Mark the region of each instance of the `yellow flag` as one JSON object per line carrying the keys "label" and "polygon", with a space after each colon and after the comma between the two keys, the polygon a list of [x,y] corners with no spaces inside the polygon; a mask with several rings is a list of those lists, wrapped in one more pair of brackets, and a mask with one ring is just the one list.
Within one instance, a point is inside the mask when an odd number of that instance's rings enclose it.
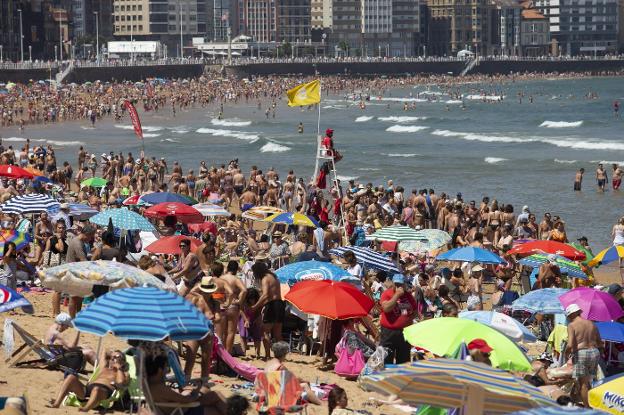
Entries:
{"label": "yellow flag", "polygon": [[287,91],[288,103],[289,106],[302,106],[315,104],[320,103],[320,99],[321,87],[320,80],[316,80],[302,85],[300,85]]}

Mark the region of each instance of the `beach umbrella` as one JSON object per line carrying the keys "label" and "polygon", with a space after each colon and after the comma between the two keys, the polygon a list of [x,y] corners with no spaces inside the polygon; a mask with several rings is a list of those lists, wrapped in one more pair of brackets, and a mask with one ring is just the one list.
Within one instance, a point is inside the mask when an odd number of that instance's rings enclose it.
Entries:
{"label": "beach umbrella", "polygon": [[[439,356],[451,355],[463,341],[466,345],[475,339],[484,339],[493,349],[490,356],[493,366],[512,371],[527,372],[531,370],[531,366],[524,352],[508,337],[496,330],[481,323],[466,319],[446,317],[441,317],[420,322],[404,328],[403,333],[406,340],[413,346],[421,347]],[[443,335],[432,335],[432,333],[443,333]]]}
{"label": "beach umbrella", "polygon": [[399,243],[399,250],[409,252],[415,253],[428,252],[442,247],[448,244],[452,238],[448,233],[442,230],[434,229],[426,229],[418,231],[418,233],[423,236],[421,240],[404,241]]}
{"label": "beach umbrella", "polygon": [[204,216],[223,216],[228,217],[232,214],[222,207],[214,204],[208,203],[199,203],[191,206],[200,212]]}
{"label": "beach umbrella", "polygon": [[300,310],[306,313],[320,315],[332,319],[346,319],[367,316],[374,305],[374,301],[351,284],[344,282],[326,280],[314,281],[309,280],[296,283],[285,296],[285,300],[290,302]]}
{"label": "beach umbrella", "polygon": [[421,234],[413,228],[407,226],[399,225],[395,225],[380,229],[371,235],[366,236],[367,241],[368,240],[386,241],[395,242],[408,241],[415,240],[419,240],[423,239]]}
{"label": "beach umbrella", "polygon": [[212,324],[199,309],[177,294],[152,287],[137,287],[112,291],[98,298],[86,309],[78,313],[74,321],[75,326],[78,330],[101,336],[111,333],[116,336],[125,339],[149,341],[160,341],[168,338],[174,341],[197,340],[202,339],[212,332],[213,328]]}
{"label": "beach umbrella", "polygon": [[204,221],[202,214],[197,209],[179,202],[167,202],[163,203],[160,203],[150,207],[143,212],[146,217],[157,218],[164,218],[168,216],[174,216],[178,222],[185,223],[200,223]]}
{"label": "beach umbrella", "polygon": [[274,271],[281,283],[286,283],[293,284],[297,282],[311,280],[330,280],[339,281],[344,278],[348,278],[352,276],[344,269],[328,262],[324,262],[312,260],[292,263],[284,266]]}
{"label": "beach umbrella", "polygon": [[32,174],[34,176],[45,176],[45,173],[40,170],[39,170],[32,166],[28,166],[23,169],[25,170]]}
{"label": "beach umbrella", "polygon": [[588,287],[577,287],[558,297],[564,308],[574,303],[578,305],[582,311],[581,316],[585,319],[595,321],[608,321],[617,320],[624,315],[624,312],[617,301],[608,293]]}
{"label": "beach umbrella", "polygon": [[171,236],[162,237],[149,245],[144,249],[152,253],[159,254],[180,254],[181,252],[179,245],[182,240],[189,240],[190,242],[191,252],[194,252],[196,248],[200,246],[202,243],[199,239],[192,237],[180,235],[175,235]]}
{"label": "beach umbrella", "polygon": [[0,165],[0,176],[15,179],[19,179],[24,178],[31,179],[35,176],[26,170],[18,166],[12,165]]}
{"label": "beach umbrella", "polygon": [[32,304],[28,300],[11,288],[0,284],[0,312],[4,312],[12,310],[21,307],[25,313],[32,314],[34,311]]}
{"label": "beach umbrella", "polygon": [[[79,220],[85,220],[100,213],[98,210],[84,204],[74,203],[69,203],[69,211],[68,215],[75,218]],[[60,205],[55,205],[48,210],[48,213],[53,216],[51,217],[56,220],[56,216],[60,214]]]}
{"label": "beach umbrella", "polygon": [[137,194],[124,199],[122,203],[124,206],[128,206],[141,205],[141,195]]}
{"label": "beach umbrella", "polygon": [[588,395],[589,403],[592,408],[601,410],[610,414],[621,415],[624,413],[624,374],[618,374],[610,377],[604,380],[604,382],[590,390]]}
{"label": "beach umbrella", "polygon": [[504,334],[508,337],[515,341],[535,342],[537,340],[536,336],[531,333],[530,330],[517,320],[505,314],[493,311],[464,311],[459,314],[459,318],[471,320],[479,322],[495,329]]}
{"label": "beach umbrella", "polygon": [[437,256],[435,260],[443,261],[477,262],[487,264],[500,264],[506,262],[497,255],[487,250],[475,247],[464,247],[452,249]]}
{"label": "beach umbrella", "polygon": [[572,406],[573,407],[563,406],[549,406],[547,407],[541,407],[535,408],[528,410],[519,411],[508,414],[510,415],[605,415],[605,412],[584,408]]}
{"label": "beach umbrella", "polygon": [[365,247],[349,246],[351,247],[338,247],[329,251],[330,254],[340,257],[344,256],[345,252],[350,251],[354,253],[358,263],[367,268],[376,269],[391,273],[398,273],[400,272],[395,263],[391,261],[388,257],[372,249]]}
{"label": "beach umbrella", "polygon": [[241,216],[242,218],[251,220],[262,221],[269,216],[277,213],[281,213],[286,212],[279,208],[268,206],[256,206],[258,207],[253,207],[243,212]]}
{"label": "beach umbrella", "polygon": [[125,207],[122,208],[110,209],[105,210],[90,218],[89,219],[90,222],[100,226],[108,226],[110,220],[112,222],[113,226],[120,229],[127,230],[156,231],[155,228],[146,218],[139,214],[131,211]]}
{"label": "beach umbrella", "polygon": [[53,181],[49,178],[45,176],[37,176],[33,178],[32,182],[34,187],[37,188],[41,187],[43,183],[44,184],[53,183]]}
{"label": "beach umbrella", "polygon": [[306,215],[300,213],[285,212],[281,213],[276,213],[267,217],[264,221],[274,223],[280,223],[290,225],[310,227],[314,228],[318,227],[318,222],[314,219]]}
{"label": "beach umbrella", "polygon": [[541,240],[537,240],[515,246],[507,252],[509,254],[523,256],[542,253],[559,255],[572,260],[585,260],[585,253],[582,252],[569,245],[557,241]]}
{"label": "beach umbrella", "polygon": [[0,258],[4,257],[3,256],[5,243],[13,242],[16,246],[17,251],[20,251],[28,246],[32,239],[29,233],[20,232],[16,230],[2,230],[0,233]]}
{"label": "beach umbrella", "polygon": [[41,194],[32,193],[32,194],[21,195],[12,198],[0,206],[0,210],[5,213],[21,214],[21,215],[38,213],[46,211],[55,206],[60,206],[59,202],[49,196]]}
{"label": "beach umbrella", "polygon": [[523,295],[512,303],[512,310],[514,311],[518,310],[527,311],[532,313],[553,314],[560,314],[564,312],[563,306],[559,300],[559,296],[567,292],[567,289],[557,288],[546,288],[531,291]]}
{"label": "beach umbrella", "polygon": [[201,233],[208,232],[214,235],[218,234],[217,233],[217,226],[215,222],[211,221],[206,221],[202,223],[198,223],[188,224],[187,226],[190,232],[195,233]]}
{"label": "beach umbrella", "polygon": [[164,283],[151,274],[138,268],[115,261],[98,260],[90,261],[67,263],[40,271],[40,276],[43,286],[59,292],[65,292],[71,295],[84,297],[92,294],[94,285],[107,286],[114,289],[121,288],[147,286],[159,288],[164,288]]}
{"label": "beach umbrella", "polygon": [[624,246],[614,245],[603,250],[596,254],[592,260],[588,262],[588,266],[595,267],[601,265],[610,263],[624,257]]}
{"label": "beach umbrella", "polygon": [[583,260],[582,264],[587,265],[594,258],[594,254],[592,252],[590,248],[584,246],[577,242],[575,243],[568,244],[579,251],[584,253],[585,255],[585,260]]}
{"label": "beach umbrella", "polygon": [[156,205],[162,203],[170,202],[174,202],[181,203],[187,205],[192,205],[197,203],[197,201],[192,200],[188,197],[184,196],[180,194],[167,192],[157,192],[153,193],[144,194],[140,199],[143,203],[151,205]]}
{"label": "beach umbrella", "polygon": [[624,343],[624,323],[611,321],[607,322],[598,322],[594,323],[599,332],[601,337],[603,341],[607,341],[619,343]]}
{"label": "beach umbrella", "polygon": [[[573,261],[558,255],[556,255],[555,262],[560,269],[561,272],[566,274],[571,277],[584,279],[588,278],[579,265]],[[539,267],[542,264],[549,261],[549,255],[545,254],[533,254],[519,261],[520,264],[535,268]]]}
{"label": "beach umbrella", "polygon": [[85,180],[84,180],[80,183],[80,187],[87,187],[100,188],[105,187],[108,182],[106,179],[98,177],[92,177]]}
{"label": "beach umbrella", "polygon": [[512,411],[537,407],[543,405],[557,405],[554,401],[548,398],[537,388],[515,377],[510,373],[478,362],[449,359],[430,359],[388,368],[376,374],[364,376],[362,381],[365,388],[385,395],[392,394],[397,396],[407,404],[412,406],[429,405],[446,408],[464,408],[466,414],[506,414]]}

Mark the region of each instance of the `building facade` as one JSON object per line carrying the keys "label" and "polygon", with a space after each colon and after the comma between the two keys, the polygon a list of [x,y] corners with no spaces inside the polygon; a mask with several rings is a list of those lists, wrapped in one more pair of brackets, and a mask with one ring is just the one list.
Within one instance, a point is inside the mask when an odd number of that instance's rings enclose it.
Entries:
{"label": "building facade", "polygon": [[292,44],[309,43],[311,40],[311,4],[310,0],[275,0],[275,4],[276,34],[275,38],[278,43],[288,42]]}
{"label": "building facade", "polygon": [[244,16],[244,23],[245,35],[252,37],[255,42],[277,42],[276,13],[274,0],[244,0],[244,6],[243,10]]}
{"label": "building facade", "polygon": [[0,61],[20,61],[20,18],[18,10],[21,6],[19,0],[4,0],[0,2],[0,43],[1,47],[0,52]]}
{"label": "building facade", "polygon": [[532,8],[528,7],[523,9],[522,14],[521,41],[521,52],[523,56],[537,57],[538,56],[548,56],[551,42],[550,39],[550,27],[548,19],[538,11]]}

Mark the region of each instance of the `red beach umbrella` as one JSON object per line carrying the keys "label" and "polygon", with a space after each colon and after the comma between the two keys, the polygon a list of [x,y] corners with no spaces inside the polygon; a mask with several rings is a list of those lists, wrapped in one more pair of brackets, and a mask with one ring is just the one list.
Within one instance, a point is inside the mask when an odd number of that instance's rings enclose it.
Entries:
{"label": "red beach umbrella", "polygon": [[191,251],[194,251],[197,247],[201,245],[201,241],[199,239],[182,235],[175,235],[171,236],[163,237],[148,245],[145,249],[150,252],[157,254],[180,254],[181,252],[179,245],[182,240],[190,240],[191,247]]}
{"label": "red beach umbrella", "polygon": [[121,203],[126,206],[137,205],[140,199],[141,195],[137,195],[134,195],[127,198]]}
{"label": "red beach umbrella", "polygon": [[198,210],[190,206],[177,202],[166,202],[157,204],[145,210],[144,215],[151,218],[163,218],[168,216],[172,216],[176,217],[177,221],[183,223],[200,223],[204,221],[204,218]]}
{"label": "red beach umbrella", "polygon": [[562,256],[571,260],[583,260],[587,257],[584,252],[580,251],[569,245],[557,241],[537,240],[515,246],[507,252],[510,254],[524,256],[540,253],[553,254]]}
{"label": "red beach umbrella", "polygon": [[327,280],[309,280],[296,283],[285,296],[285,300],[290,302],[302,311],[306,313],[320,315],[328,318],[341,320],[350,318],[367,316],[374,304],[373,300],[361,292],[354,286],[350,283]]}
{"label": "red beach umbrella", "polygon": [[207,222],[189,224],[188,227],[189,231],[193,232],[208,232],[214,235],[218,234],[217,233],[217,226],[215,222],[209,221],[205,221]]}
{"label": "red beach umbrella", "polygon": [[10,165],[0,165],[0,176],[16,179],[24,178],[31,179],[35,176],[32,173],[18,166]]}

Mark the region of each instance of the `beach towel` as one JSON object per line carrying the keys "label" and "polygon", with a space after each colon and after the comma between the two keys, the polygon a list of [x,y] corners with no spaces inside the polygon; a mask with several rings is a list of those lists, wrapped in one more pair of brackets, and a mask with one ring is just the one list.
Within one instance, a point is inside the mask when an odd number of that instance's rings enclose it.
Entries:
{"label": "beach towel", "polygon": [[229,367],[233,370],[239,375],[251,382],[255,381],[258,374],[261,370],[254,366],[235,358],[219,343],[216,348],[216,352],[218,357]]}
{"label": "beach towel", "polygon": [[260,413],[273,413],[296,412],[304,407],[299,405],[302,389],[299,379],[286,369],[281,371],[263,372],[259,372],[255,382],[255,391],[258,397],[257,411]]}

